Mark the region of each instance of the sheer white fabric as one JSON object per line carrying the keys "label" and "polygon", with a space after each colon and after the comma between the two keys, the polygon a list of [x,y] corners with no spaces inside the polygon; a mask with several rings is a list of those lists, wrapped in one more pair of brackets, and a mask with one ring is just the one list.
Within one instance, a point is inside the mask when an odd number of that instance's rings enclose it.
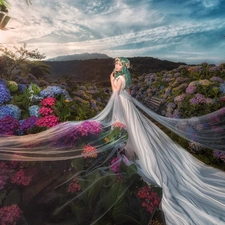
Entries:
{"label": "sheer white fabric", "polygon": [[[131,98],[126,90],[122,89],[119,94],[114,93],[114,97],[117,105],[116,107],[120,107],[122,114],[113,116],[115,118],[124,120],[127,127],[129,137],[126,145],[127,155],[133,156],[134,151],[139,159],[136,162],[139,168],[139,173],[146,177],[160,186],[163,190],[162,208],[165,214],[166,223],[169,225],[220,225],[225,224],[225,173],[217,169],[208,166],[196,159],[180,146],[175,143],[162,131],[142,114],[138,110],[133,103]],[[122,79],[123,83],[126,82],[122,76],[117,79]]]}
{"label": "sheer white fabric", "polygon": [[[114,92],[104,110],[91,120],[99,121],[104,126],[110,126],[113,122],[118,121],[126,124],[128,135],[127,145],[125,146],[127,155],[135,162],[138,167],[140,175],[145,179],[162,187],[163,191],[162,208],[164,212],[167,225],[220,225],[225,224],[225,173],[217,169],[208,166],[196,159],[180,146],[174,142],[162,131],[139,111],[136,105],[144,110],[152,117],[176,132],[184,122],[186,128],[186,124],[192,121],[186,120],[172,120],[168,118],[157,116],[152,111],[148,111],[143,105],[131,97],[125,89],[125,80],[123,76],[119,76],[115,81],[122,80],[122,88],[120,93]],[[0,160],[7,160],[36,161],[49,161],[64,160],[82,157],[82,149],[65,146],[58,146],[54,144],[54,140],[67,138],[73,130],[75,126],[81,122],[66,122],[40,133],[31,135],[3,137],[0,138]],[[209,129],[203,132],[199,132],[195,134],[203,144],[213,142],[215,146],[222,150],[225,144],[216,140],[221,140],[225,135],[221,132],[218,136],[214,135],[215,139],[209,139],[210,135],[213,132]],[[112,150],[112,145],[106,144],[98,147],[98,151],[103,151]],[[179,134],[184,134],[185,138],[190,139],[187,131],[181,129]]]}

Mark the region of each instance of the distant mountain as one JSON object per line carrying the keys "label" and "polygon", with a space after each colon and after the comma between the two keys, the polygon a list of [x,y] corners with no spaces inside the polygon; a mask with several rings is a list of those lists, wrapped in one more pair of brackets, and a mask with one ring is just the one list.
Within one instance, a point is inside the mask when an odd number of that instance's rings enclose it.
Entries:
{"label": "distant mountain", "polygon": [[82,54],[76,54],[70,55],[58,56],[54,58],[50,58],[45,61],[64,61],[79,60],[96,59],[102,59],[111,58],[105,54],[95,53],[84,53]]}
{"label": "distant mountain", "polygon": [[[109,57],[102,59],[94,58],[96,59],[81,60],[59,61],[45,61],[51,68],[49,78],[53,80],[65,78],[66,77],[74,81],[85,82],[109,82],[109,76],[114,68],[114,59]],[[133,77],[139,76],[145,73],[154,73],[159,72],[163,70],[171,70],[176,68],[181,65],[186,65],[185,63],[179,62],[173,62],[165,60],[161,60],[156,58],[150,57],[135,57],[131,58],[127,58],[131,61],[131,66],[130,71]]]}

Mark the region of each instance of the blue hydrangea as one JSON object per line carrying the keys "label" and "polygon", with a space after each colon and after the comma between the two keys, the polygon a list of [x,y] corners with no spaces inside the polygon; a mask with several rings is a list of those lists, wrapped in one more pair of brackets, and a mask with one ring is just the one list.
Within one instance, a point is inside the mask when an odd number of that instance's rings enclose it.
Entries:
{"label": "blue hydrangea", "polygon": [[45,97],[43,98],[51,97],[55,97],[55,95],[57,96],[63,94],[63,89],[61,87],[57,86],[48,86],[47,88],[39,92],[38,96]]}
{"label": "blue hydrangea", "polygon": [[220,84],[219,88],[222,93],[225,94],[225,83],[220,83]]}
{"label": "blue hydrangea", "polygon": [[21,111],[19,107],[11,104],[7,104],[7,105],[0,106],[0,119],[1,119],[6,116],[10,116],[18,120],[20,119],[21,115]]}
{"label": "blue hydrangea", "polygon": [[70,101],[72,101],[72,99],[69,94],[66,90],[63,90],[63,94],[66,99]]}
{"label": "blue hydrangea", "polygon": [[40,97],[46,98],[49,97],[56,97],[62,95],[64,95],[66,99],[71,100],[72,100],[67,91],[58,86],[48,86],[47,88],[39,92],[38,95]]}
{"label": "blue hydrangea", "polygon": [[3,79],[0,78],[0,84],[4,84],[2,85],[7,86],[7,82]]}
{"label": "blue hydrangea", "polygon": [[18,84],[18,91],[24,93],[26,89],[26,86],[23,84]]}
{"label": "blue hydrangea", "polygon": [[38,117],[39,115],[39,111],[40,107],[36,105],[31,105],[33,106],[30,106],[28,110],[29,110],[29,112],[30,116],[34,116]]}
{"label": "blue hydrangea", "polygon": [[1,105],[7,102],[11,99],[10,91],[8,89],[5,85],[0,83],[0,94],[1,92],[0,97],[0,105]]}

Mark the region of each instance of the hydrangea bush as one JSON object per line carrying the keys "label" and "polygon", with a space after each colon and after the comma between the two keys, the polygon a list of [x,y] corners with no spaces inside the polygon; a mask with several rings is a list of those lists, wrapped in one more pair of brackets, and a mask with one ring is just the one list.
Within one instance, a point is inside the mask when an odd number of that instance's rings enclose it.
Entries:
{"label": "hydrangea bush", "polygon": [[[89,174],[87,169],[96,162],[102,163],[103,153],[98,151],[98,144],[84,142],[92,136],[94,141],[104,131],[101,125],[93,121],[86,121],[77,125],[67,138],[55,140],[55,144],[73,146],[77,142],[81,147],[83,158],[74,160],[68,165],[63,165],[65,174],[69,177],[67,188],[62,190],[62,195],[68,194],[76,196],[91,186],[92,188],[79,199],[83,203],[76,205],[72,202],[66,210],[66,215],[74,215],[76,208],[80,214],[79,222],[89,224],[93,218],[87,216],[87,211],[77,207],[84,204],[84,208],[95,208],[96,201],[103,193],[108,201],[114,204],[114,200],[110,196],[121,195],[120,191],[127,193],[118,205],[111,208],[119,207],[121,213],[127,216],[127,223],[131,222],[128,218],[144,225],[156,210],[160,211],[161,188],[147,185],[137,174],[135,166],[129,163],[122,151],[117,152],[104,168],[108,168],[107,174],[110,174],[109,178],[104,177],[102,172],[97,171],[93,174]],[[94,85],[74,86],[70,94],[64,89],[56,85],[42,89],[34,84],[30,84],[28,88],[24,85],[0,80],[0,134],[15,135],[23,135],[38,132],[68,120],[83,120],[92,117],[106,105],[110,95],[110,88],[98,88]],[[225,63],[218,66],[203,63],[196,66],[184,65],[170,71],[146,74],[133,79],[133,84],[131,88],[131,94],[147,105],[153,95],[163,99],[164,105],[160,114],[175,118],[196,116],[217,110],[225,106],[225,102],[220,100],[225,94]],[[32,189],[32,184],[36,178],[36,170],[44,172],[41,165],[37,163],[27,163],[17,164],[15,160],[11,162],[0,162],[0,186],[2,202],[11,203],[16,212],[13,218],[8,217],[6,205],[0,206],[0,213],[6,218],[5,224],[16,223],[22,216],[25,221],[25,216],[20,208],[20,201],[14,199],[20,199],[20,192],[23,188]],[[105,143],[110,143],[122,137],[127,139],[126,126],[117,122],[112,127],[113,129],[103,135],[104,139],[100,139]],[[224,154],[215,150],[208,158],[212,158],[218,162],[224,163]],[[205,124],[196,124],[189,131],[193,132]],[[59,168],[58,163],[45,168],[50,174],[51,168]],[[87,172],[82,175],[74,176],[77,170],[82,170]],[[108,217],[104,216],[101,221],[105,224],[109,223]],[[99,193],[99,185],[103,185],[106,191]],[[219,132],[212,121],[210,125],[215,132]],[[126,208],[125,202],[130,203],[134,208]],[[199,152],[193,144],[189,143],[189,147]],[[114,214],[115,223],[120,219]],[[59,180],[61,175],[56,173]],[[138,202],[133,206],[132,201]],[[93,215],[90,211],[88,215]]]}

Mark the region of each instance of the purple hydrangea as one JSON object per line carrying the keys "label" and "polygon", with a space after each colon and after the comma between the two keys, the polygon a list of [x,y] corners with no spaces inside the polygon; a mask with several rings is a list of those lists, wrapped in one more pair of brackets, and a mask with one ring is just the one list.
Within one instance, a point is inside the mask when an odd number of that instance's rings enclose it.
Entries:
{"label": "purple hydrangea", "polygon": [[6,86],[4,84],[0,83],[0,94],[1,92],[0,97],[0,105],[1,105],[9,101],[10,101],[11,97],[10,92]]}
{"label": "purple hydrangea", "polygon": [[186,88],[186,92],[187,94],[191,94],[195,93],[195,92],[197,88],[198,87],[191,85],[190,85]]}
{"label": "purple hydrangea", "polygon": [[213,152],[213,156],[218,159],[224,162],[225,164],[225,152],[221,152],[217,150],[214,150]]}
{"label": "purple hydrangea", "polygon": [[170,108],[174,109],[176,106],[176,104],[172,102],[171,102],[167,104],[167,107]]}
{"label": "purple hydrangea", "polygon": [[186,93],[185,95],[184,93],[180,95],[175,97],[174,100],[175,103],[181,102],[185,99],[186,95]]}
{"label": "purple hydrangea", "polygon": [[26,132],[26,131],[34,126],[38,120],[38,117],[34,116],[30,116],[32,117],[29,117],[25,119],[22,121],[21,121],[20,125],[20,129],[23,133]]}
{"label": "purple hydrangea", "polygon": [[213,66],[209,68],[209,72],[219,72],[220,71],[220,67],[218,66]]}
{"label": "purple hydrangea", "polygon": [[221,83],[224,83],[224,80],[220,77],[215,76],[213,77],[209,80],[214,81]]}
{"label": "purple hydrangea", "polygon": [[198,93],[196,94],[195,95],[191,100],[190,98],[190,103],[193,105],[202,104],[200,103],[205,103],[206,101],[205,97],[201,94]]}
{"label": "purple hydrangea", "polygon": [[80,134],[82,136],[88,136],[89,134],[98,135],[102,130],[102,125],[99,123],[95,121],[92,121],[88,120],[90,121],[85,121],[78,125],[77,125],[75,130],[76,132],[76,134]]}
{"label": "purple hydrangea", "polygon": [[10,116],[18,120],[20,119],[21,115],[21,111],[19,107],[15,105],[9,104],[1,106],[0,107],[0,119],[1,119],[6,116]]}
{"label": "purple hydrangea", "polygon": [[181,114],[178,109],[176,109],[173,111],[172,118],[180,118],[181,116]]}
{"label": "purple hydrangea", "polygon": [[15,117],[10,116],[6,116],[1,119],[0,120],[0,134],[4,134],[11,135],[17,134],[18,130],[20,129],[20,125],[19,121],[14,118]]}

